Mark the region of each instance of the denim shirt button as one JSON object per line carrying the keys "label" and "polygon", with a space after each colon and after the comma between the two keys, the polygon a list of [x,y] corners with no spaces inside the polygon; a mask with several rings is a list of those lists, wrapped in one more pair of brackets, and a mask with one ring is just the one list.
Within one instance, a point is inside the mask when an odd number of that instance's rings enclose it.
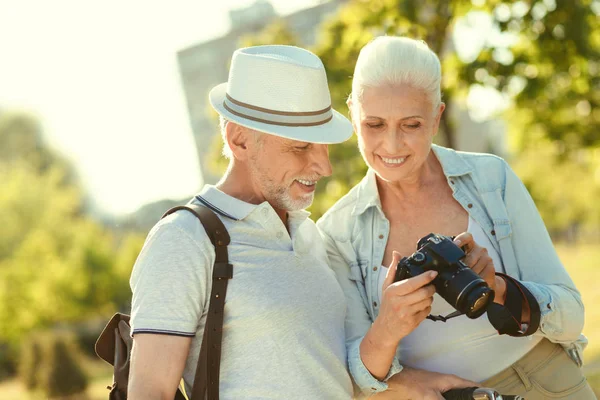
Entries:
{"label": "denim shirt button", "polygon": [[374,266],[373,269],[373,271],[377,271],[378,267],[376,266]]}
{"label": "denim shirt button", "polygon": [[381,233],[378,237],[380,238],[378,239],[383,239],[384,237],[383,233],[382,235]]}
{"label": "denim shirt button", "polygon": [[490,234],[495,236],[496,232],[495,234],[495,230],[493,230],[490,232],[492,233]]}
{"label": "denim shirt button", "polygon": [[373,302],[373,306],[376,307],[378,306],[377,302]]}
{"label": "denim shirt button", "polygon": [[470,202],[468,205],[468,208],[472,208],[473,206],[472,202],[471,204]]}

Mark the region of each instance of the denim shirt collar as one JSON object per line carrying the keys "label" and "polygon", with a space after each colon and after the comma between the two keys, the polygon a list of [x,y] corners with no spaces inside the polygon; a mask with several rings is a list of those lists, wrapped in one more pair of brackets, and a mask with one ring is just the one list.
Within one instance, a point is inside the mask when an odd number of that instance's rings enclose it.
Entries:
{"label": "denim shirt collar", "polygon": [[[381,205],[378,190],[375,171],[369,167],[367,174],[358,185],[357,200],[352,211],[352,216],[358,216],[362,214],[371,207],[376,207],[381,211]],[[459,156],[455,150],[450,149],[433,144],[431,148],[441,165],[444,173],[447,178],[471,174],[473,171],[472,167]]]}
{"label": "denim shirt collar", "polygon": [[459,156],[455,150],[443,147],[433,144],[432,146],[432,150],[439,161],[447,178],[455,176],[461,176],[474,173],[471,165],[466,162],[463,158]]}
{"label": "denim shirt collar", "polygon": [[364,213],[368,209],[372,207],[377,207],[381,210],[381,206],[376,179],[376,175],[373,169],[369,168],[366,175],[358,185],[357,200],[352,211],[352,216],[358,216]]}

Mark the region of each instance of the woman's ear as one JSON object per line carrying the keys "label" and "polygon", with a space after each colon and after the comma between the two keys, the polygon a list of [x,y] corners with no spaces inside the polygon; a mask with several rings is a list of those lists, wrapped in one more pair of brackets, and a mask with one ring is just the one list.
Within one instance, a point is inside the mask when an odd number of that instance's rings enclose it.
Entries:
{"label": "woman's ear", "polygon": [[435,118],[435,126],[434,135],[436,135],[437,134],[439,130],[439,126],[441,119],[443,113],[445,109],[445,103],[441,102],[437,110]]}
{"label": "woman's ear", "polygon": [[348,98],[346,102],[346,103],[348,107],[348,117],[349,119],[352,124],[354,132],[357,133],[357,127],[353,118],[353,112],[352,114],[353,108],[352,93]]}

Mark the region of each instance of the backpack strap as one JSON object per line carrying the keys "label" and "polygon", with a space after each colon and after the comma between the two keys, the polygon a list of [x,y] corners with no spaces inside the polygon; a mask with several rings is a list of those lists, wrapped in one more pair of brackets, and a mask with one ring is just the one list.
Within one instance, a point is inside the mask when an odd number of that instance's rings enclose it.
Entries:
{"label": "backpack strap", "polygon": [[211,400],[219,400],[219,379],[221,355],[222,336],[224,313],[224,307],[228,280],[233,277],[233,266],[229,264],[227,247],[230,242],[230,237],[225,227],[216,214],[206,207],[190,203],[184,206],[173,207],[166,212],[162,218],[180,210],[186,210],[196,216],[200,221],[215,248],[215,261],[213,272],[212,289],[206,323],[192,391],[191,400],[204,400],[205,397]]}

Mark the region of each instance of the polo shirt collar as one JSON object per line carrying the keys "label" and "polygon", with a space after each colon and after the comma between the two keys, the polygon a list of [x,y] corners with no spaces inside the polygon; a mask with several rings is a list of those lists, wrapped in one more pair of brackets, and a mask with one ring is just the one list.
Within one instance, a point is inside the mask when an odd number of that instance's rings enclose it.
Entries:
{"label": "polo shirt collar", "polygon": [[213,185],[208,185],[207,183],[195,198],[201,203],[215,212],[223,216],[236,220],[242,220],[248,216],[258,205],[251,204],[226,194],[218,189]]}
{"label": "polo shirt collar", "polygon": [[[215,212],[221,215],[231,219],[240,221],[248,217],[253,211],[266,208],[275,213],[271,206],[268,202],[264,202],[258,205],[248,203],[227,194],[221,191],[213,185],[206,184],[201,191],[195,198],[198,201]],[[288,211],[288,217],[291,222],[298,224],[305,220],[311,214],[305,210],[298,210],[296,211]]]}

